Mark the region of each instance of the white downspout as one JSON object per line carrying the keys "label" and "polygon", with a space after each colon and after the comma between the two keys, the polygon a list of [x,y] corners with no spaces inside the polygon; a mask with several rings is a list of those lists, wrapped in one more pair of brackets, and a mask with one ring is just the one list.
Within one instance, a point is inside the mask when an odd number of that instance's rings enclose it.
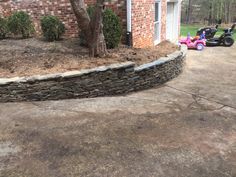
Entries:
{"label": "white downspout", "polygon": [[127,0],[126,7],[127,11],[126,9],[127,13],[127,45],[131,47],[132,45],[132,0]]}
{"label": "white downspout", "polygon": [[127,32],[131,32],[131,24],[132,26],[131,22],[132,23],[131,19],[132,13],[132,4],[131,0],[127,0]]}

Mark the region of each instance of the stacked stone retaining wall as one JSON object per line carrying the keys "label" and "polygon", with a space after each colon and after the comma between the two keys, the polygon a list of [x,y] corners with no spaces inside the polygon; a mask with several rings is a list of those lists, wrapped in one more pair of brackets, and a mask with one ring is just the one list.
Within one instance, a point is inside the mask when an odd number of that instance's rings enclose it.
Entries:
{"label": "stacked stone retaining wall", "polygon": [[152,62],[136,67],[134,62],[127,62],[108,66],[104,66],[87,70],[73,71],[62,73],[37,76],[16,78],[0,78],[0,102],[36,101],[53,100],[77,98],[86,98],[91,97],[106,96],[129,93],[129,92],[136,91],[153,87],[153,86],[162,84],[178,76],[182,72],[187,48],[182,46],[181,50]]}

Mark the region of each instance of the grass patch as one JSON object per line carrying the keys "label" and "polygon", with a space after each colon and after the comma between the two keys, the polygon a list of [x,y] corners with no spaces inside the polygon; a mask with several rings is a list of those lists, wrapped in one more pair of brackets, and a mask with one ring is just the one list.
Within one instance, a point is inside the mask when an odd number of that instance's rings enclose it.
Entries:
{"label": "grass patch", "polygon": [[[204,25],[183,25],[182,23],[181,28],[181,36],[187,36],[188,32],[190,32],[191,36],[195,36],[198,29],[202,27],[204,27]],[[223,30],[222,32],[223,28],[219,28],[217,34],[216,32],[216,36],[220,36],[223,32]],[[234,30],[234,32],[233,36],[236,41],[236,30]]]}

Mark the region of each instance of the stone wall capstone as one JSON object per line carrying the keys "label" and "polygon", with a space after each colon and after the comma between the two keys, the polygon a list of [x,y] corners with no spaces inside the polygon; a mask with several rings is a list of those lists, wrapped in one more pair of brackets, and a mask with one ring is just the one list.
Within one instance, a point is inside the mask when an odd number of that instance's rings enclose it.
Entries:
{"label": "stone wall capstone", "polygon": [[127,62],[118,64],[114,64],[107,66],[103,66],[96,68],[87,70],[73,71],[62,73],[44,75],[40,76],[8,78],[0,78],[0,102],[36,101],[53,100],[77,98],[83,98],[114,95],[127,93],[153,87],[153,86],[162,84],[173,78],[177,77],[182,72],[187,49],[182,45],[181,50],[152,62],[136,67],[134,62]]}

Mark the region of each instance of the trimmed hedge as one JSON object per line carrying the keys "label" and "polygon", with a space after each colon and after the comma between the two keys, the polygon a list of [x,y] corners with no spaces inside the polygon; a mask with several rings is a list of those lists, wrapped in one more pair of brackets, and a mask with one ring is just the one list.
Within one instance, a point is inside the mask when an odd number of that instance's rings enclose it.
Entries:
{"label": "trimmed hedge", "polygon": [[1,18],[0,16],[0,39],[5,39],[7,34],[9,33],[8,23],[7,18]]}
{"label": "trimmed hedge", "polygon": [[103,17],[103,29],[106,42],[107,48],[114,48],[118,47],[119,44],[121,39],[122,31],[119,17],[110,9],[106,9],[104,12]]}
{"label": "trimmed hedge", "polygon": [[49,15],[50,16],[44,16],[41,20],[41,28],[43,32],[43,36],[45,37],[47,41],[52,41],[59,40],[61,37],[65,32],[65,25],[60,21],[58,17]]}
{"label": "trimmed hedge", "polygon": [[20,11],[18,12],[14,12],[8,19],[8,25],[10,32],[16,35],[20,35],[24,38],[26,38],[31,37],[29,36],[35,32],[34,27],[30,17],[26,12]]}

